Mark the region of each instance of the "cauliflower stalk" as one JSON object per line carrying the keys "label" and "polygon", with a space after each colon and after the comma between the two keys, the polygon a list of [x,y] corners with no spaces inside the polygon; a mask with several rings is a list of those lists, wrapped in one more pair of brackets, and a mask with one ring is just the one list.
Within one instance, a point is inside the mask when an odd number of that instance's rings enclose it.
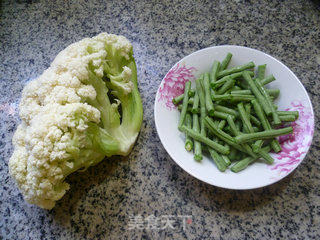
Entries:
{"label": "cauliflower stalk", "polygon": [[22,122],[18,127],[13,137],[14,152],[9,161],[9,170],[28,202],[46,209],[52,209],[56,201],[62,198],[69,188],[69,184],[65,182],[65,178],[70,174],[80,169],[84,170],[98,163],[106,157],[114,155],[128,155],[135,142],[141,127],[143,112],[141,100],[138,90],[136,65],[133,56],[132,46],[126,37],[102,33],[95,37],[84,39],[69,46],[59,53],[48,69],[44,71],[41,76],[27,84],[23,91],[20,106],[20,115]]}

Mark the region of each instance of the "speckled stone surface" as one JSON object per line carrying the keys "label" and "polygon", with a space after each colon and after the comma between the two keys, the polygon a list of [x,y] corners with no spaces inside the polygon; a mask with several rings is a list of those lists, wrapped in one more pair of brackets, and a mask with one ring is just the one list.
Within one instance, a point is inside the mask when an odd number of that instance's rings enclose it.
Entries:
{"label": "speckled stone surface", "polygon": [[[233,191],[216,188],[194,179],[177,166],[164,150],[156,133],[153,114],[154,97],[161,80],[174,63],[187,54],[205,47],[224,44],[244,45],[264,51],[284,62],[302,81],[312,100],[316,116],[320,113],[320,9],[318,1],[270,1],[263,3],[259,1],[177,1],[115,1],[111,2],[95,1],[20,1],[0,1],[0,184],[0,239],[197,239],[320,239],[320,168],[319,119],[316,119],[315,135],[312,147],[304,162],[288,177],[276,184],[260,189],[248,191]],[[8,173],[8,160],[12,152],[11,138],[19,120],[16,109],[21,91],[26,82],[42,73],[48,66],[58,52],[71,43],[86,37],[95,35],[103,31],[125,35],[132,41],[138,67],[139,85],[144,106],[144,120],[140,136],[130,156],[126,158],[112,158],[83,173],[77,173],[68,178],[72,188],[52,211],[46,211],[26,203]],[[185,230],[178,226],[173,229],[129,229],[130,217],[140,214],[145,218],[153,214],[157,217],[168,215],[192,215],[192,223],[188,224]]]}

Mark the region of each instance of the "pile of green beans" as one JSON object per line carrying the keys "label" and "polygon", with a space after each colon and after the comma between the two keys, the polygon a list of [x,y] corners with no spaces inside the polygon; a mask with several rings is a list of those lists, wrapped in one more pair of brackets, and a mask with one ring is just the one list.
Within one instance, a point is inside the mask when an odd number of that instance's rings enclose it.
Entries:
{"label": "pile of green beans", "polygon": [[185,150],[194,152],[194,159],[202,162],[203,156],[207,152],[219,170],[223,172],[230,167],[231,171],[238,172],[244,169],[258,159],[263,159],[267,164],[271,164],[275,161],[269,154],[270,151],[281,152],[281,147],[276,137],[292,133],[293,129],[289,126],[285,127],[285,123],[295,121],[299,116],[299,112],[295,111],[279,111],[274,101],[280,94],[280,89],[269,89],[264,86],[276,79],[273,75],[265,76],[266,68],[266,64],[259,65],[255,74],[255,64],[252,62],[242,65],[230,68],[228,66],[233,55],[229,52],[221,63],[215,60],[212,65],[211,71],[202,74],[195,80],[195,88],[192,90],[192,84],[189,80],[185,84],[184,93],[172,99],[172,101],[178,108],[181,113],[179,121],[178,128],[181,132],[185,133]]}

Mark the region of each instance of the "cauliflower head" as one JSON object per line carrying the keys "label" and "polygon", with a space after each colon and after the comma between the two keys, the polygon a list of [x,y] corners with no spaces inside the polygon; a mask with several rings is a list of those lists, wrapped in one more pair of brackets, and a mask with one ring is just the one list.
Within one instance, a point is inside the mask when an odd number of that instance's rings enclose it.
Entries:
{"label": "cauliflower head", "polygon": [[141,127],[143,113],[141,100],[137,84],[137,73],[131,43],[124,37],[106,33],[102,33],[97,36],[84,39],[69,46],[58,54],[50,66],[41,76],[27,84],[23,90],[19,108],[21,121],[13,137],[14,151],[9,161],[9,170],[27,201],[46,209],[53,209],[57,200],[61,199],[69,188],[69,184],[65,182],[65,178],[70,174],[78,170],[84,170],[98,163],[106,157],[114,155],[128,155],[133,147]]}

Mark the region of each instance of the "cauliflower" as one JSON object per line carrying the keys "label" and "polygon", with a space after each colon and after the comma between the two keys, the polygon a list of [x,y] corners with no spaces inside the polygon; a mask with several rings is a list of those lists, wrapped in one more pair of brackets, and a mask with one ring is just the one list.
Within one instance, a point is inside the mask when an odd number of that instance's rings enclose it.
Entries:
{"label": "cauliflower", "polygon": [[91,166],[95,165],[105,158],[114,155],[128,155],[135,142],[141,127],[143,113],[141,99],[138,91],[136,67],[130,42],[125,37],[105,33],[101,33],[96,37],[84,39],[69,46],[59,53],[48,69],[38,78],[28,83],[23,90],[20,106],[20,113],[21,123],[17,128],[13,138],[14,151],[9,161],[9,170],[27,201],[46,209],[53,209],[56,201],[62,198],[69,188],[69,184],[65,182],[65,178],[70,174],[80,169],[84,170]]}

